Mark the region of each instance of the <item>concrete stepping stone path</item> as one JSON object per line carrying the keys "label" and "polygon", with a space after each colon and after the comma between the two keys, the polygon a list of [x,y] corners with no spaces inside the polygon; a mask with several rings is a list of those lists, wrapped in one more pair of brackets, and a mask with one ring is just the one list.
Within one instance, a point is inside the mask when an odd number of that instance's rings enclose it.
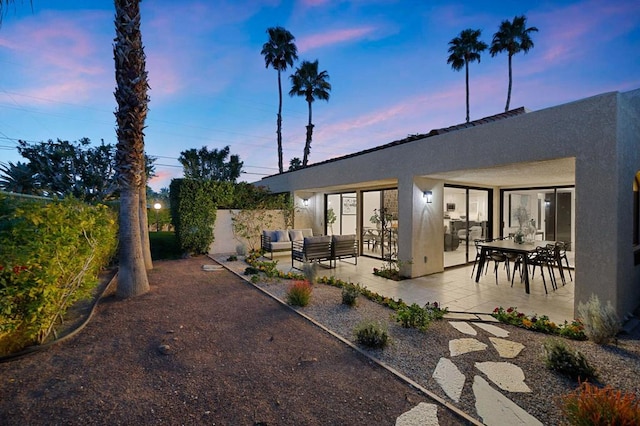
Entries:
{"label": "concrete stepping stone path", "polygon": [[508,362],[481,362],[475,363],[475,367],[482,372],[496,385],[503,390],[511,392],[531,392],[531,389],[524,383],[525,377],[524,373],[521,368]]}
{"label": "concrete stepping stone path", "polygon": [[489,337],[490,342],[491,342],[501,358],[514,358],[524,349],[524,345],[518,342],[515,342],[495,337]]}
{"label": "concrete stepping stone path", "polygon": [[422,402],[415,407],[399,416],[396,420],[396,426],[438,426],[439,424],[437,416],[437,406],[434,404],[430,404]]}
{"label": "concrete stepping stone path", "polygon": [[488,345],[485,344],[474,338],[462,338],[449,341],[449,348],[451,357],[460,355],[471,352],[485,350],[487,349]]}
{"label": "concrete stepping stone path", "polygon": [[464,334],[475,336],[477,335],[477,331],[468,323],[463,321],[449,321],[449,324],[457,330]]}
{"label": "concrete stepping stone path", "polygon": [[512,426],[525,425],[535,426],[543,424],[495,389],[485,380],[479,376],[475,376],[472,388],[476,399],[476,407],[477,413],[482,419],[483,423],[489,426],[501,426],[508,425]]}
{"label": "concrete stepping stone path", "polygon": [[501,337],[504,338],[508,337],[509,333],[509,332],[499,327],[495,326],[491,324],[479,323],[475,323],[476,326],[492,334],[497,337]]}
{"label": "concrete stepping stone path", "polygon": [[452,361],[447,358],[440,358],[440,359],[434,371],[432,376],[440,386],[449,398],[456,402],[459,402],[465,382],[465,376],[455,365]]}

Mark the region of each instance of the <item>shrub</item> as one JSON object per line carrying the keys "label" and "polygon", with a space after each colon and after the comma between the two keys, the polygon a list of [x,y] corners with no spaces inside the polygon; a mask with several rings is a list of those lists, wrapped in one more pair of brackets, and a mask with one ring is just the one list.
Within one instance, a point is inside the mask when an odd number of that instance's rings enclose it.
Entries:
{"label": "shrub", "polygon": [[303,273],[305,277],[306,281],[307,281],[312,284],[315,284],[317,280],[317,264],[315,263],[309,262],[305,262],[303,265]]}
{"label": "shrub", "polygon": [[21,348],[12,346],[12,341],[20,341],[26,344],[44,343],[54,331],[58,320],[63,318],[68,308],[79,300],[90,296],[97,283],[100,270],[107,265],[116,250],[117,225],[114,214],[104,205],[90,206],[71,199],[41,203],[16,201],[0,196],[0,334],[7,333],[6,339],[12,340],[1,344],[10,351]]}
{"label": "shrub", "polygon": [[562,411],[568,423],[572,425],[626,425],[630,426],[640,424],[640,400],[633,394],[624,394],[609,387],[600,388],[587,382],[582,382],[579,388],[563,397]]}
{"label": "shrub", "polygon": [[399,307],[395,315],[396,320],[405,328],[417,328],[424,331],[428,328],[432,320],[438,319],[442,319],[447,310],[439,308],[438,302],[434,302],[433,304],[428,303],[423,307],[421,307],[415,303],[409,306],[405,305]]}
{"label": "shrub", "polygon": [[358,325],[355,330],[355,335],[358,343],[371,348],[384,348],[388,342],[388,332],[380,323],[369,321],[370,322],[365,322]]}
{"label": "shrub", "polygon": [[342,304],[352,307],[356,305],[357,299],[360,292],[359,286],[351,283],[348,283],[343,286],[342,291]]}
{"label": "shrub", "polygon": [[547,367],[562,374],[578,380],[587,380],[597,378],[596,370],[588,362],[584,355],[578,351],[574,351],[567,347],[564,342],[556,339],[549,339],[544,343],[544,347],[546,354],[546,358],[545,362]]}
{"label": "shrub", "polygon": [[290,305],[303,307],[308,305],[311,297],[312,289],[311,285],[306,281],[295,281],[290,287],[287,293],[287,301]]}
{"label": "shrub", "polygon": [[615,338],[620,329],[620,322],[616,313],[610,301],[604,307],[600,302],[598,296],[592,294],[588,302],[584,304],[580,302],[577,309],[579,317],[584,325],[584,332],[588,339],[598,344],[606,344]]}

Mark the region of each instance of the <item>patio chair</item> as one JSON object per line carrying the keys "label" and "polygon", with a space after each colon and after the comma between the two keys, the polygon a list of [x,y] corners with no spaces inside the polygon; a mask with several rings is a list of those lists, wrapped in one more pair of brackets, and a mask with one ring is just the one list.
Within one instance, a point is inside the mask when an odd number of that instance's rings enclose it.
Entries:
{"label": "patio chair", "polygon": [[556,263],[553,244],[545,247],[537,246],[535,252],[530,254],[527,260],[532,267],[532,271],[531,278],[534,276],[536,267],[539,267],[543,282],[545,293],[548,294],[544,272],[545,267],[548,271],[553,290],[557,290],[557,285],[554,272],[553,271],[553,265]]}
{"label": "patio chair", "polygon": [[566,268],[569,273],[569,275],[572,282],[573,280],[568,260],[567,253],[566,253],[570,246],[571,242],[557,242],[555,247],[556,251],[555,253],[557,258],[557,264],[563,284],[563,287],[566,283],[564,272],[564,269],[562,261],[564,260],[566,264]]}
{"label": "patio chair", "polygon": [[[481,256],[482,246],[481,248],[481,243],[486,242],[490,242],[491,240],[490,239],[486,240],[479,239],[475,239],[474,242],[475,247],[476,251],[476,255],[473,266],[471,276],[473,278],[476,266],[480,260]],[[485,263],[487,263],[491,260],[488,256]],[[483,265],[484,268],[487,265]],[[485,269],[485,275],[486,273],[486,267]]]}

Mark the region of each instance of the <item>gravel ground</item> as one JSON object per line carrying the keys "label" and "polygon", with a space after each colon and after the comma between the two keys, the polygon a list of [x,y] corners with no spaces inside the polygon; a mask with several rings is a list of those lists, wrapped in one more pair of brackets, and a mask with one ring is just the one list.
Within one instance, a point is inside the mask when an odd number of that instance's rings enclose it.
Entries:
{"label": "gravel ground", "polygon": [[[358,297],[357,307],[353,308],[341,304],[341,289],[316,283],[309,306],[295,309],[355,344],[354,328],[360,323],[367,320],[377,321],[387,328],[391,342],[387,348],[380,350],[364,350],[369,354],[402,373],[437,395],[452,403],[431,375],[441,357],[451,358],[449,351],[449,340],[468,337],[452,327],[447,320],[435,321],[426,332],[403,328],[392,318],[393,311],[363,297]],[[488,345],[487,350],[455,356],[452,360],[467,379],[459,402],[452,404],[477,418],[472,387],[474,374],[484,376],[475,367],[475,363],[489,361],[507,361],[517,365],[524,371],[526,384],[532,389],[532,393],[501,392],[544,424],[561,424],[561,397],[578,387],[577,382],[559,375],[545,367],[543,343],[551,336],[504,324],[495,324],[511,333],[507,339],[525,344],[525,349],[514,359],[501,359],[489,341],[490,334],[476,327],[478,332],[477,339]],[[585,355],[590,364],[597,368],[601,385],[610,385],[614,388],[640,396],[640,384],[635,373],[640,370],[640,340],[635,336],[620,336],[617,345],[600,346],[587,341],[582,342],[559,338],[569,346]],[[283,280],[270,280],[257,283],[257,286],[280,300],[286,300],[286,292],[291,281]],[[228,262],[228,266],[237,271],[243,270],[241,262]]]}

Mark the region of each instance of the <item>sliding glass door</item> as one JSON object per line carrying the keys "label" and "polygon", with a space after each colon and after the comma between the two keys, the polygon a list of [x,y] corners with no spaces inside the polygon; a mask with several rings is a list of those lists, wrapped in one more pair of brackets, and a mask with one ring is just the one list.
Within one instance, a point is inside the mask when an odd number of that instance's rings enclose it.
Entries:
{"label": "sliding glass door", "polygon": [[490,203],[492,191],[487,189],[483,189],[460,186],[444,186],[444,222],[443,226],[444,240],[444,266],[447,267],[465,264],[475,259],[475,244],[473,240],[489,238],[490,234],[489,220],[490,216]]}
{"label": "sliding glass door", "polygon": [[397,258],[398,205],[398,193],[397,189],[385,189],[383,190],[366,191],[362,193],[362,233],[361,237],[362,245],[362,254],[378,258],[393,260]]}
{"label": "sliding glass door", "polygon": [[325,235],[345,235],[356,234],[357,202],[356,193],[342,193],[338,194],[326,194],[325,229]]}

